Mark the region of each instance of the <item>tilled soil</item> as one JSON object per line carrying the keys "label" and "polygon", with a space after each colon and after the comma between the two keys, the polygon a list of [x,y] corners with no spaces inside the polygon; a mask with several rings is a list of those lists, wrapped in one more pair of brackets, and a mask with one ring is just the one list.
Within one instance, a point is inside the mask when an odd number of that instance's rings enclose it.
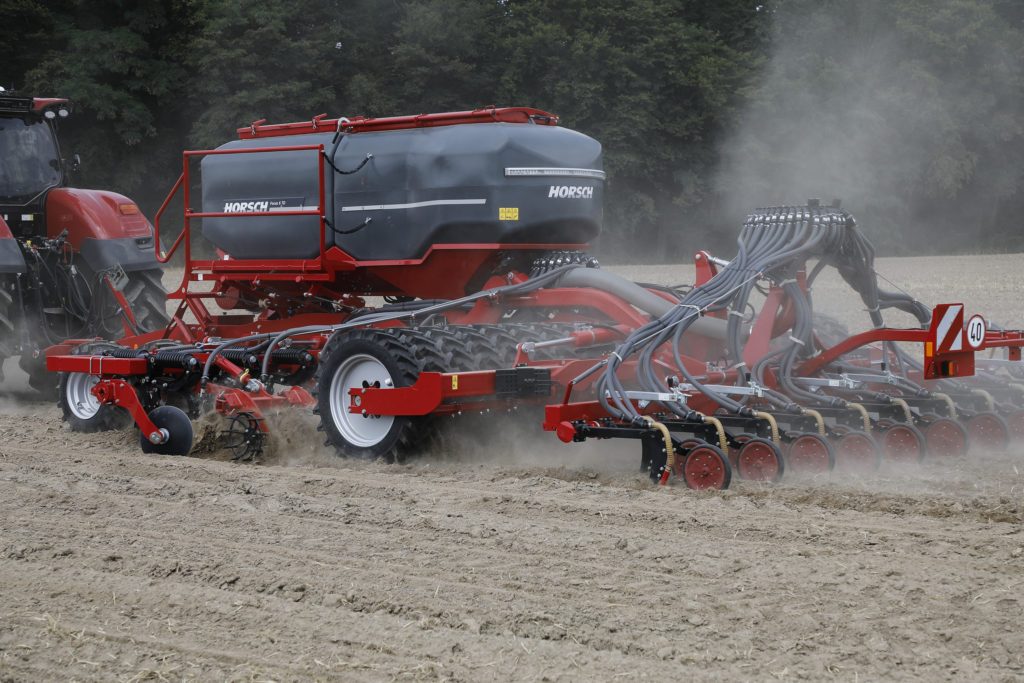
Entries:
{"label": "tilled soil", "polygon": [[[143,455],[134,430],[89,435],[69,432],[53,404],[38,402],[12,378],[3,399],[0,431],[0,680],[370,680],[411,679],[502,680],[871,679],[890,678],[1007,680],[1024,678],[1024,498],[1024,447],[898,468],[887,464],[877,474],[788,478],[776,486],[737,480],[728,492],[693,492],[681,486],[654,487],[639,469],[639,450],[633,442],[564,443],[505,415],[477,423],[478,430],[500,434],[454,436],[443,451],[400,465],[341,460],[323,447],[314,416],[280,416],[272,450],[261,464],[236,463],[219,453],[194,457]],[[1024,327],[1015,280],[1022,256],[884,260],[878,270],[931,302],[959,301],[1012,327]],[[623,269],[637,279],[687,282],[693,269]],[[831,307],[831,312],[856,328],[857,300]],[[822,281],[817,296],[832,301],[839,286]],[[936,298],[943,275],[953,298]],[[219,428],[204,419],[196,434]]]}

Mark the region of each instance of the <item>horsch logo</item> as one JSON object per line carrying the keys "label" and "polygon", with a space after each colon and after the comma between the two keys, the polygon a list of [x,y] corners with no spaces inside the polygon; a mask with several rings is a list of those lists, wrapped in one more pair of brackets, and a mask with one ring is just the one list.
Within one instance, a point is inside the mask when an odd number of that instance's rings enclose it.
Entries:
{"label": "horsch logo", "polygon": [[224,203],[223,213],[263,212],[269,211],[269,201],[263,200],[261,201],[228,201]]}
{"label": "horsch logo", "polygon": [[592,199],[594,188],[590,186],[551,185],[549,189],[549,198],[578,199]]}

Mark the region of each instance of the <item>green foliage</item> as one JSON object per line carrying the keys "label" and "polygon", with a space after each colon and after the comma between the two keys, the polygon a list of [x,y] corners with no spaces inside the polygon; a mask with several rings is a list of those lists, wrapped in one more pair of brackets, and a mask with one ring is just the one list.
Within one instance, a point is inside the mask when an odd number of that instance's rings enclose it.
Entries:
{"label": "green foliage", "polygon": [[680,260],[699,248],[731,250],[738,223],[751,206],[841,196],[880,248],[908,251],[1024,247],[1024,236],[1013,222],[1024,206],[1024,10],[1018,0],[720,0],[391,0],[312,1],[256,0],[55,0],[0,0],[7,39],[0,45],[1,83],[40,95],[72,98],[76,112],[65,128],[65,151],[82,153],[88,173],[82,184],[115,188],[138,199],[151,215],[180,171],[180,149],[212,147],[234,137],[236,129],[260,118],[275,122],[309,119],[318,114],[380,116],[504,105],[529,105],[559,114],[562,123],[601,140],[608,174],[604,233],[598,250],[619,258]]}
{"label": "green foliage", "polygon": [[19,90],[40,96],[59,96],[71,99],[75,113],[64,132],[64,153],[79,152],[85,161],[86,175],[82,184],[115,188],[127,193],[148,195],[171,177],[161,159],[169,159],[181,142],[178,118],[182,113],[176,102],[184,90],[187,72],[182,63],[190,20],[188,4],[177,0],[150,1],[112,0],[99,1],[65,0],[50,6],[51,14],[43,20],[49,34],[34,45],[22,45],[22,59],[32,65],[22,77]]}
{"label": "green foliage", "polygon": [[335,99],[336,87],[331,77],[344,66],[335,45],[340,13],[329,4],[308,0],[296,1],[274,0],[209,0],[198,7],[195,17],[198,30],[191,41],[187,61],[192,75],[188,82],[188,99],[193,116],[189,136],[190,144],[202,148],[213,147],[233,137],[236,129],[254,121],[265,119],[275,122],[307,119],[329,110]]}

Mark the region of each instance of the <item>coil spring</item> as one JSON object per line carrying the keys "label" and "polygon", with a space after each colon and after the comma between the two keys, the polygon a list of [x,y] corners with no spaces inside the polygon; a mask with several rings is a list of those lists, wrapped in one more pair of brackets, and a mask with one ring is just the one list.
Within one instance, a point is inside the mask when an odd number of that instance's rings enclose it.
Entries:
{"label": "coil spring", "polygon": [[198,360],[191,351],[160,351],[150,355],[148,360],[151,367],[160,369],[167,368],[171,368],[192,369],[197,368],[200,364]]}
{"label": "coil spring", "polygon": [[530,277],[535,277],[555,268],[566,265],[577,264],[593,268],[600,267],[597,259],[584,252],[576,250],[565,250],[546,253],[532,261]]}

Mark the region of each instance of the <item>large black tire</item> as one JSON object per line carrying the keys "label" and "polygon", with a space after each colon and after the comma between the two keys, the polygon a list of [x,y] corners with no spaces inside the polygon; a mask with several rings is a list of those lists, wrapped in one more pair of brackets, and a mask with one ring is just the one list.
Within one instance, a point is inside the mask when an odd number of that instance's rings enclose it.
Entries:
{"label": "large black tire", "polygon": [[[58,404],[62,411],[63,419],[68,422],[73,431],[84,432],[107,431],[126,427],[133,422],[130,414],[122,408],[100,404],[90,392],[91,387],[97,383],[98,378],[88,373],[68,372],[60,372],[57,386]],[[71,353],[75,355],[94,354],[109,348],[116,348],[115,344],[108,342],[89,342],[73,349]]]}
{"label": "large black tire", "polygon": [[[161,271],[157,269],[126,272],[127,282],[123,288],[122,293],[132,310],[139,332],[143,333],[161,329],[167,324],[166,301],[167,293],[161,282]],[[96,276],[90,280],[95,283],[94,296],[100,297],[97,303],[97,323],[99,335],[111,339],[123,337],[124,331],[121,307],[102,276]]]}
{"label": "large black tire", "polygon": [[[532,323],[528,324],[491,324],[411,327],[347,331],[336,334],[320,354],[316,391],[322,430],[326,433],[328,442],[342,455],[374,459],[399,460],[423,451],[438,443],[443,427],[453,421],[433,416],[396,416],[364,417],[348,412],[350,388],[362,386],[411,386],[422,372],[462,372],[511,368],[514,362],[518,343],[543,341],[563,337],[574,327],[570,324]],[[573,348],[561,346],[535,351],[534,358],[574,356]]]}
{"label": "large black tire", "polygon": [[29,386],[38,392],[44,399],[52,399],[58,397],[58,376],[46,369],[45,358],[42,354],[35,356],[30,352],[25,352],[19,358],[18,363],[20,368],[27,374]]}
{"label": "large black tire", "polygon": [[444,371],[452,358],[440,351],[440,335],[431,328],[390,328],[348,331],[336,334],[327,344],[320,355],[316,389],[321,425],[329,443],[335,447],[341,455],[369,459],[399,460],[419,452],[432,443],[436,428],[435,421],[428,416],[363,416],[348,412],[350,388],[363,386],[384,387],[405,387],[413,384],[422,371]]}
{"label": "large black tire", "polygon": [[13,305],[13,298],[5,283],[0,283],[0,380],[3,379],[2,365],[4,360],[12,354],[16,345],[15,332],[11,318]]}
{"label": "large black tire", "polygon": [[[131,309],[140,333],[163,329],[169,320],[166,311],[166,293],[161,283],[161,271],[157,269],[127,272],[128,279],[122,292]],[[86,272],[86,276],[94,287],[94,296],[99,297],[94,310],[97,317],[92,321],[96,325],[95,334],[110,339],[122,338],[124,334],[120,305],[103,278]],[[62,394],[57,377],[46,369],[44,357],[33,349],[26,349],[19,358],[19,366],[28,376],[28,384],[46,398],[56,398]]]}

